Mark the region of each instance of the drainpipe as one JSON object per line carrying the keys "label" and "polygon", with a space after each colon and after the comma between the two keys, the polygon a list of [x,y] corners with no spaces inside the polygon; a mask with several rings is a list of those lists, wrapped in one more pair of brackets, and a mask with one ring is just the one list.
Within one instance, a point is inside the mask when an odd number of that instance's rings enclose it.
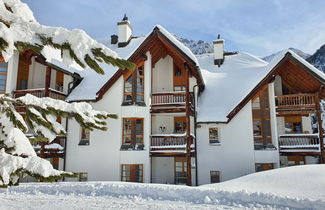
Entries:
{"label": "drainpipe", "polygon": [[[66,169],[66,154],[67,140],[67,136],[65,137],[64,146],[64,154],[63,159],[64,157],[63,162],[63,171],[67,170]],[[68,132],[68,118],[66,118],[66,127],[65,125],[66,129],[66,132]],[[65,181],[65,177],[63,177],[63,181]]]}
{"label": "drainpipe", "polygon": [[197,118],[196,105],[195,88],[199,86],[198,85],[194,85],[196,86],[193,86],[193,90],[194,98],[193,96],[194,104],[194,128],[195,144],[195,161],[196,171],[195,173],[196,177],[195,178],[196,186],[198,186],[198,169],[197,152],[197,137],[196,133],[197,125]]}

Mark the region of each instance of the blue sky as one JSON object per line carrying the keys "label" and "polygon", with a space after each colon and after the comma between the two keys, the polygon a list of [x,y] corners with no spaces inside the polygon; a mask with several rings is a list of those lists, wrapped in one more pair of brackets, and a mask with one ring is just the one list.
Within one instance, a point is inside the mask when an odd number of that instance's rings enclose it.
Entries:
{"label": "blue sky", "polygon": [[62,26],[70,29],[77,28],[83,29],[94,38],[105,38],[117,32],[116,23],[122,19],[124,12],[128,16],[134,30],[134,35],[145,35],[158,23],[171,32],[182,37],[196,40],[200,39],[211,43],[219,33],[226,41],[226,50],[246,51],[256,55],[263,56],[291,46],[313,54],[321,45],[325,44],[325,0],[195,0],[114,0],[21,0],[29,5],[38,21],[42,24],[52,26]]}

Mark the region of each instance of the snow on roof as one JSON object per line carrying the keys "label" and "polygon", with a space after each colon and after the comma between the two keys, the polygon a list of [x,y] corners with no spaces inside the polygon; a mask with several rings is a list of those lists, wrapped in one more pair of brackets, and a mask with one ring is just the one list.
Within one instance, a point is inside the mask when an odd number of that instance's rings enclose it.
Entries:
{"label": "snow on roof", "polygon": [[61,50],[53,48],[45,45],[41,52],[41,54],[45,57],[46,61],[47,62],[55,65],[63,69],[72,73],[76,73],[80,74],[80,70],[81,71],[84,69],[74,61],[70,64],[65,64],[65,63],[61,56]]}
{"label": "snow on roof", "polygon": [[287,49],[280,52],[268,63],[257,57],[249,54],[241,52],[237,54],[229,56],[225,56],[225,62],[219,67],[213,64],[213,54],[197,55],[201,69],[203,78],[205,82],[205,89],[201,95],[198,102],[198,122],[227,122],[227,115],[248,95],[263,78],[267,76],[267,75],[288,53],[308,68],[312,72],[316,74],[325,81],[325,74],[310,64],[304,59],[291,50]]}
{"label": "snow on roof", "polygon": [[194,62],[198,65],[199,65],[199,63],[196,57],[191,50],[182,43],[176,39],[176,37],[170,33],[163,27],[161,25],[157,25],[154,27],[157,27],[163,35],[164,35],[174,44],[190,58]]}
{"label": "snow on roof", "polygon": [[[98,63],[105,72],[105,75],[101,75],[92,70],[88,68],[81,72],[80,75],[84,78],[81,82],[70,94],[67,99],[67,101],[95,100],[97,98],[96,94],[105,83],[117,72],[118,68],[108,64],[104,63]],[[127,46],[122,48],[118,48],[117,45],[108,46],[112,49],[117,52],[120,58],[127,59],[132,55],[135,50],[139,47],[146,37],[139,37],[137,38],[133,38]]]}
{"label": "snow on roof", "polygon": [[225,56],[224,64],[220,66],[214,65],[214,58],[213,53],[209,54],[199,55],[197,57],[201,68],[202,76],[205,82],[205,88],[198,100],[198,122],[225,122],[228,120],[226,116],[230,113],[233,108],[247,95],[266,74],[265,68],[268,64],[259,58],[247,53],[239,52],[241,53],[229,56]]}
{"label": "snow on roof", "polygon": [[[66,100],[69,101],[95,100],[97,97],[97,93],[104,84],[117,72],[118,68],[107,64],[99,63],[99,64],[105,71],[105,75],[99,75],[93,71],[89,71],[87,70],[81,73],[81,76],[85,78],[82,81],[71,93]],[[116,52],[120,58],[128,59],[143,42],[152,32],[152,31],[145,36],[131,39],[130,43],[126,47],[118,48],[117,49],[117,45],[111,45],[107,43],[106,44],[108,47]],[[197,59],[190,49],[176,39],[175,36],[168,32],[166,29],[159,25],[157,25],[153,28],[158,28],[160,32],[164,35],[174,44],[190,58],[194,62],[199,65]]]}

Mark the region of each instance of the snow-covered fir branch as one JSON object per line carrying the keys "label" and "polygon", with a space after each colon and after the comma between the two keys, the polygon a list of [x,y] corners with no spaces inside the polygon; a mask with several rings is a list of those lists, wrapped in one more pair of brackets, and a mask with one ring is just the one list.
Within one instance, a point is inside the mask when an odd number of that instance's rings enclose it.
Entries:
{"label": "snow-covered fir branch", "polygon": [[31,50],[39,54],[42,50],[44,46],[49,46],[61,50],[61,54],[63,61],[66,65],[70,65],[74,62],[80,65],[82,68],[89,67],[98,73],[103,74],[105,73],[98,63],[99,62],[104,62],[118,67],[122,69],[135,69],[135,64],[119,58],[117,54],[109,48],[93,39],[82,30],[76,29],[70,30],[60,27],[51,27],[42,25],[37,22],[28,6],[18,0],[0,0],[0,52],[7,62],[16,50],[22,52],[26,50]]}
{"label": "snow-covered fir branch", "polygon": [[[49,98],[39,98],[28,94],[25,96],[15,99],[5,95],[0,95],[0,186],[6,186],[18,183],[18,178],[27,175],[35,177],[36,179],[49,181],[57,179],[63,176],[72,176],[72,173],[55,170],[49,162],[37,156],[29,140],[25,134],[28,130],[43,140],[46,139],[49,143],[58,135],[65,135],[66,132],[62,125],[55,120],[59,117],[70,118],[75,119],[81,126],[90,130],[97,129],[106,130],[106,118],[115,118],[116,116],[105,112],[93,110],[91,106],[87,103],[69,103]],[[25,111],[24,117],[16,111],[16,107],[24,107]]]}

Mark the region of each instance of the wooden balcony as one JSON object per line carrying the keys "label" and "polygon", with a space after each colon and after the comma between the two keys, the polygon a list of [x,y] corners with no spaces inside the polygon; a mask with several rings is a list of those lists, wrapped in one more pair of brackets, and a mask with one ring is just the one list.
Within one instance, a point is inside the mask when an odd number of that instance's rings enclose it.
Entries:
{"label": "wooden balcony", "polygon": [[33,145],[34,149],[38,156],[42,157],[43,158],[51,158],[58,157],[63,158],[64,156],[64,149],[66,138],[65,136],[58,136],[57,138],[50,143],[48,144],[41,142],[39,142]]}
{"label": "wooden balcony", "polygon": [[[176,92],[169,92],[153,93],[151,97],[151,111],[154,113],[161,113],[180,112],[185,112],[186,100],[186,92],[180,91],[179,92],[175,91]],[[195,109],[194,108],[193,97],[193,93],[190,93],[190,102],[191,110]]]}
{"label": "wooden balcony", "polygon": [[313,152],[320,152],[320,143],[319,139],[318,134],[283,134],[279,136],[279,149],[281,153],[285,153],[300,152],[304,153]]}
{"label": "wooden balcony", "polygon": [[[156,156],[185,156],[186,154],[187,139],[185,135],[186,134],[154,134],[152,135],[151,136],[151,142],[150,149],[151,155]],[[190,142],[192,150],[194,150],[193,139],[191,136],[190,141]]]}
{"label": "wooden balcony", "polygon": [[315,98],[315,94],[292,94],[290,95],[286,95],[276,96],[275,98],[277,115],[279,116],[288,115],[307,115],[311,113],[314,113],[316,108]]}
{"label": "wooden balcony", "polygon": [[67,96],[67,95],[59,91],[52,89],[50,89],[46,90],[45,88],[41,88],[39,89],[34,89],[18,90],[13,92],[13,96],[14,98],[18,98],[26,95],[27,93],[35,96],[40,98],[45,97],[49,97],[55,99],[61,100],[65,100]]}

